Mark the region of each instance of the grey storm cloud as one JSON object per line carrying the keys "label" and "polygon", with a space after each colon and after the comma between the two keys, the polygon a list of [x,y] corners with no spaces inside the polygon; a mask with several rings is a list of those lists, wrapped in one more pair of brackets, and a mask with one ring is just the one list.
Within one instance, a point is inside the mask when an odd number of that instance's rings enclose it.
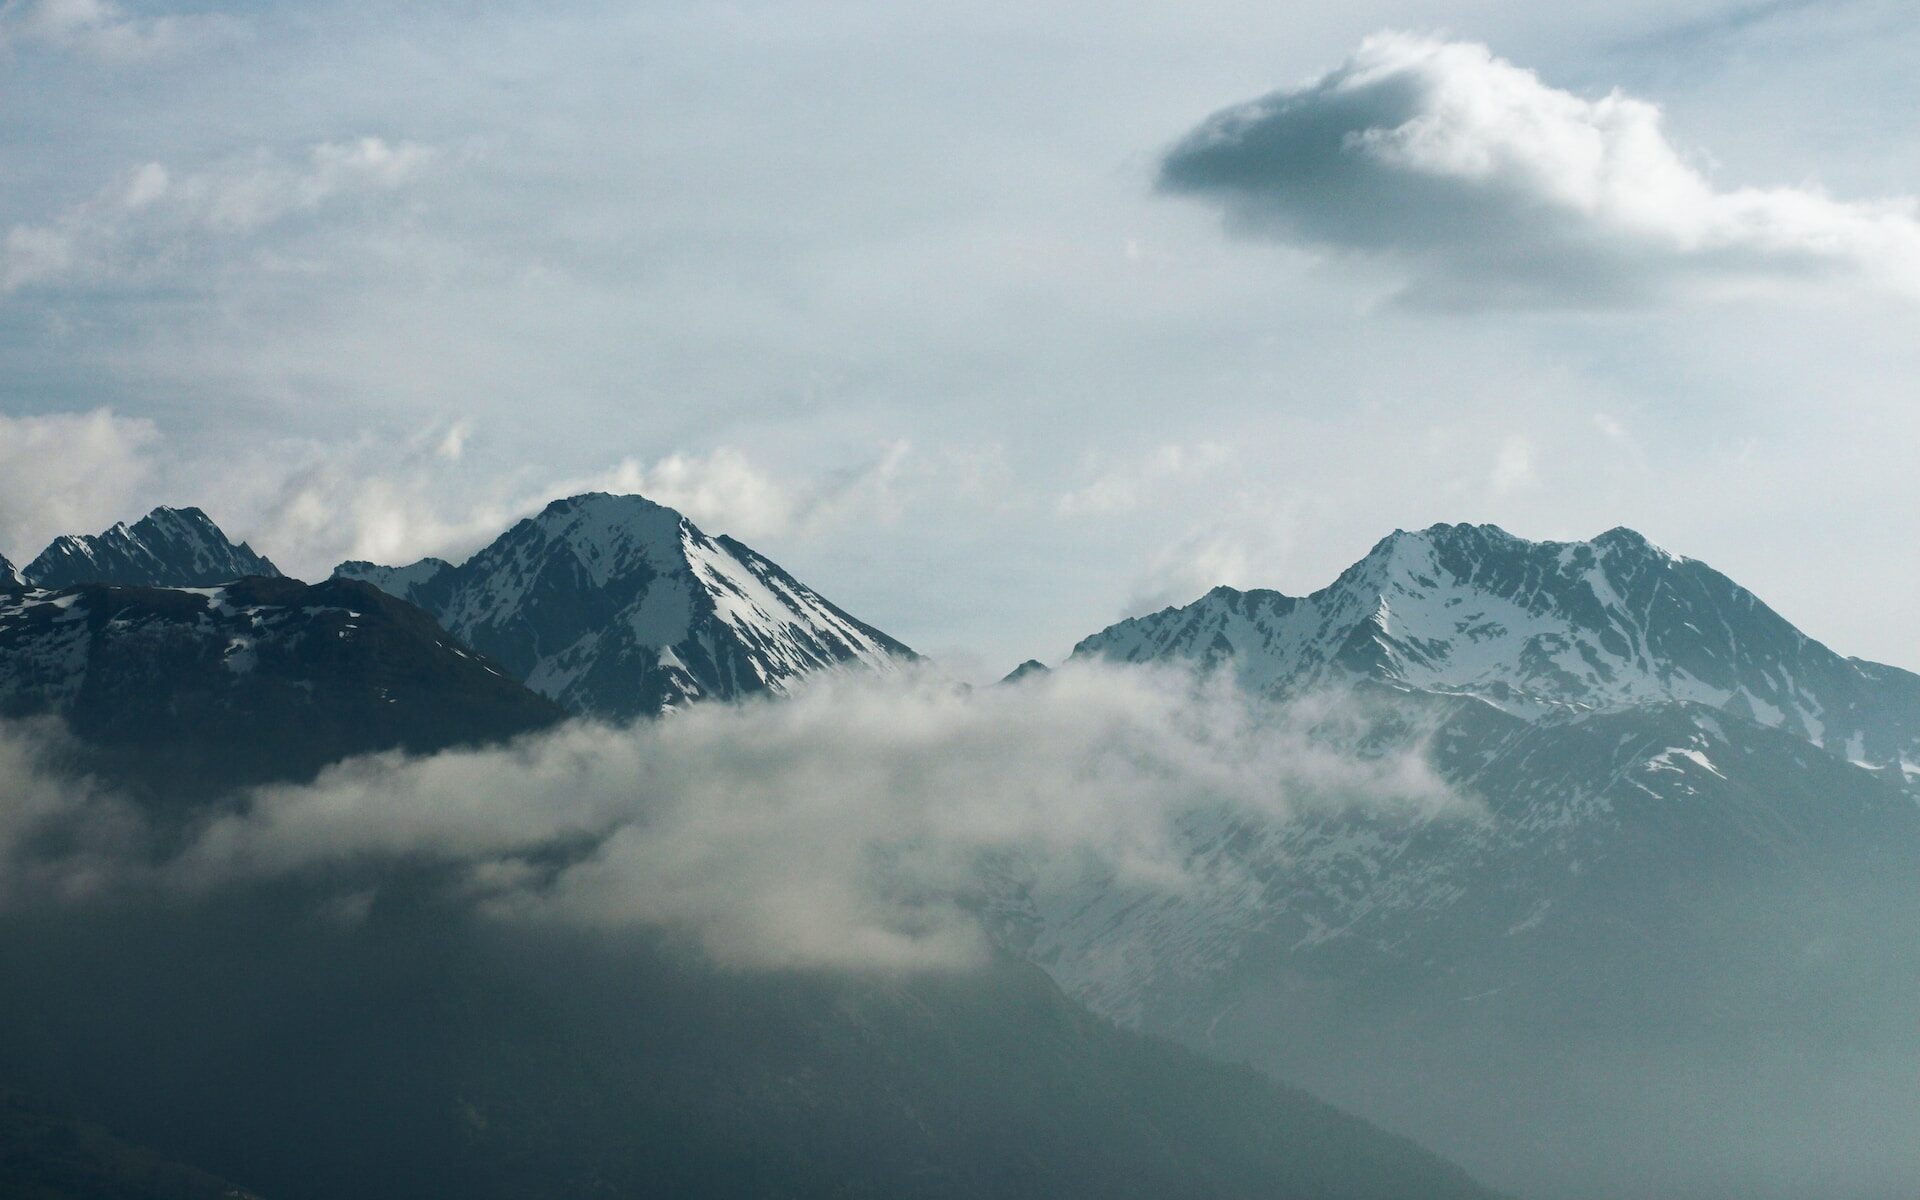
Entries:
{"label": "grey storm cloud", "polygon": [[1494,56],[1486,46],[1385,33],[1365,40],[1351,58],[1315,82],[1218,111],[1163,156],[1158,181],[1162,191],[1209,200],[1223,211],[1233,232],[1385,259],[1405,271],[1404,299],[1416,304],[1480,307],[1543,305],[1604,306],[1644,302],[1684,291],[1735,294],[1821,278],[1864,283],[1920,294],[1920,224],[1912,198],[1879,203],[1842,202],[1807,187],[1721,189],[1669,140],[1657,105],[1616,92],[1593,101],[1549,86],[1534,73]]}

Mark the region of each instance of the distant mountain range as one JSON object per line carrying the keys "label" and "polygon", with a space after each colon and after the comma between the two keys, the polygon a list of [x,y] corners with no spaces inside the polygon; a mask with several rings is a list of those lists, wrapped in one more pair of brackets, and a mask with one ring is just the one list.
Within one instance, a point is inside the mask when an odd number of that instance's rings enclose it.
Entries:
{"label": "distant mountain range", "polygon": [[[555,501],[459,565],[431,558],[398,568],[356,561],[339,564],[334,577],[370,585],[427,613],[459,642],[568,711],[615,721],[652,715],[695,701],[783,694],[811,673],[840,670],[894,670],[918,657],[909,647],[845,612],[759,553],[732,538],[709,536],[679,513],[640,497],[588,494]],[[21,573],[0,566],[0,586],[48,591],[99,584],[149,588],[208,588],[252,577],[280,577],[271,561],[225,535],[199,508],[160,508],[130,526],[122,523],[100,535],[59,537]]]}
{"label": "distant mountain range", "polygon": [[[274,1200],[409,1200],[428,1193],[503,1200],[579,1195],[1084,1200],[1197,1194],[1229,1200],[1494,1200],[1492,1194],[1431,1153],[1244,1068],[1229,1068],[1086,1013],[1032,966],[1004,957],[986,971],[924,978],[765,976],[715,969],[652,937],[578,937],[480,920],[424,868],[398,864],[361,884],[345,917],[326,878],[298,878],[162,904],[97,902],[0,914],[0,1079],[40,1099],[0,1092],[0,1193],[49,1200],[146,1200],[243,1194],[230,1178]],[[60,716],[84,750],[73,769],[111,779],[170,827],[187,828],[248,799],[236,787],[306,778],[333,761],[382,748],[422,753],[540,730],[573,710],[608,717],[648,716],[693,701],[781,694],[813,671],[894,670],[913,652],[833,606],[759,554],[636,497],[589,496],[558,502],[461,566],[350,567],[323,584],[232,572],[266,564],[195,518],[190,544],[166,512],[92,540],[61,539],[68,575],[37,574],[0,595],[0,716]]]}
{"label": "distant mountain range", "polygon": [[[1874,1180],[1848,1175],[1852,1140],[1910,1110],[1887,1100],[1920,1065],[1906,1047],[1920,956],[1886,933],[1920,921],[1920,675],[1835,654],[1720,573],[1619,528],[1584,542],[1530,542],[1491,526],[1443,525],[1388,537],[1326,588],[1304,597],[1218,587],[1191,604],[1120,622],[1081,641],[1072,660],[1223,671],[1259,701],[1313,718],[1333,695],[1367,715],[1359,742],[1331,718],[1317,734],[1352,755],[1411,755],[1435,769],[1460,800],[1451,812],[1186,820],[1179,831],[1194,875],[1223,885],[1148,896],[1101,877],[1009,870],[986,886],[986,906],[1006,944],[1045,967],[1073,998],[1116,1020],[1270,1070],[1440,1148],[1499,1185],[1549,1198],[1684,1193],[1692,1200],[1792,1200],[1812,1185],[1785,1172],[1794,1161],[1823,1161],[1820,1195],[1867,1200]],[[573,714],[628,721],[700,702],[783,695],[817,672],[897,670],[917,657],[904,644],[847,614],[758,553],[645,499],[592,494],[555,502],[462,563],[347,564],[315,587],[287,580],[195,510],[164,510],[95,538],[63,538],[17,575],[0,562],[0,713],[62,715],[115,778],[175,793],[299,776],[369,748],[431,749],[512,736]],[[1471,1186],[1354,1133],[1355,1161],[1402,1161],[1404,1183],[1352,1195],[1439,1195]],[[1790,1130],[1801,1155],[1770,1168],[1754,1129]],[[142,1134],[165,1152],[259,1186],[257,1176]],[[1019,1194],[973,1177],[933,1195]],[[895,1095],[905,1057],[877,1066],[879,1095]],[[1182,1088],[1231,1087],[1196,1066],[1178,1068]],[[1059,1056],[1058,1029],[1029,1043],[1031,1057]],[[1030,660],[1003,682],[1020,688],[1047,670]],[[701,1003],[757,1005],[720,985]],[[1099,1126],[1098,1138],[1138,1142],[1123,1124]],[[1278,1128],[1322,1119],[1273,1109]],[[889,1195],[922,1168],[875,1183]],[[1321,1186],[1273,1194],[1347,1195]]]}

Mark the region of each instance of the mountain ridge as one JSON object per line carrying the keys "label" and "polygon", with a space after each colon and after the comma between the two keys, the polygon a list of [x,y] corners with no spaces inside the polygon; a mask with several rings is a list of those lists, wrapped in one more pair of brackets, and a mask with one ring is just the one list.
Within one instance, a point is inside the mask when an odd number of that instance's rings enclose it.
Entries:
{"label": "mountain ridge", "polygon": [[1692,700],[1789,730],[1840,757],[1895,774],[1920,778],[1920,675],[1887,665],[1843,657],[1796,628],[1752,593],[1703,562],[1670,554],[1623,526],[1581,542],[1531,542],[1491,525],[1440,525],[1390,534],[1328,586],[1297,599],[1276,591],[1215,588],[1193,603],[1118,622],[1076,644],[1072,655],[1131,662],[1174,659],[1211,668],[1229,663],[1250,691],[1279,696],[1363,678],[1415,690],[1472,695],[1526,718],[1668,700]]}
{"label": "mountain ridge", "polygon": [[192,796],[279,778],[303,778],[349,755],[396,748],[423,753],[467,743],[501,740],[558,722],[561,711],[455,641],[425,613],[358,581],[336,580],[311,585],[282,577],[253,577],[214,588],[166,589],[100,584],[17,592],[0,598],[0,717],[57,716],[88,746],[91,767],[137,790]]}
{"label": "mountain ridge", "polygon": [[851,667],[887,671],[919,658],[909,647],[839,608],[764,556],[729,536],[710,537],[679,512],[642,497],[590,493],[555,500],[458,565],[431,558],[398,568],[359,562],[341,563],[335,575],[366,580],[432,612],[452,632],[503,665],[529,686],[577,713],[618,720],[655,715],[696,700],[784,693],[810,673]]}
{"label": "mountain ridge", "polygon": [[155,587],[206,587],[252,576],[280,577],[279,568],[244,542],[234,544],[203,510],[193,506],[179,509],[162,506],[154,509],[130,526],[123,521],[96,535],[64,535],[57,538],[20,572],[26,583],[49,589],[89,583]]}

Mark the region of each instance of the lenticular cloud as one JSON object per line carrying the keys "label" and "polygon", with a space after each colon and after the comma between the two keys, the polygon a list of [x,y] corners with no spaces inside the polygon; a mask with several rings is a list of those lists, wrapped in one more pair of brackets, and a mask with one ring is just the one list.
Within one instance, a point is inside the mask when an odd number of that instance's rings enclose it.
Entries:
{"label": "lenticular cloud", "polygon": [[1914,200],[1852,204],[1803,187],[1721,189],[1669,140],[1657,105],[1616,92],[1592,101],[1551,86],[1480,45],[1385,33],[1368,39],[1348,61],[1319,80],[1217,112],[1175,145],[1161,163],[1160,187],[1219,205],[1235,233],[1293,241],[1387,260],[1404,271],[1404,299],[1428,304],[1601,306],[1640,303],[1681,294],[1725,296],[1817,281],[1867,283],[1920,295],[1920,227]]}

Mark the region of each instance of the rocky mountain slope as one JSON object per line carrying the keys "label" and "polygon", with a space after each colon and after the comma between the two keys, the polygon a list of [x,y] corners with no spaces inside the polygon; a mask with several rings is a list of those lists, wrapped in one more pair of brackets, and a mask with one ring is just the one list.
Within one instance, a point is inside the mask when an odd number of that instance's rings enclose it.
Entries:
{"label": "rocky mountain slope", "polygon": [[906,646],[841,610],[757,552],[728,537],[710,537],[677,512],[637,496],[592,494],[556,501],[456,567],[432,558],[399,569],[360,562],[342,563],[335,575],[370,582],[433,613],[449,631],[570,711],[615,720],[654,715],[692,701],[783,693],[812,672],[849,668],[889,671],[916,657]]}
{"label": "rocky mountain slope", "polygon": [[167,589],[97,585],[19,591],[0,598],[0,717],[60,717],[86,748],[90,765],[129,787],[171,793],[197,793],[271,779],[300,778],[348,755],[398,747],[417,752],[511,736],[558,721],[561,711],[452,639],[425,614],[366,585],[340,579],[313,586],[288,579],[252,578],[213,588]]}
{"label": "rocky mountain slope", "polygon": [[131,526],[120,523],[98,535],[68,535],[56,539],[20,573],[36,587],[55,589],[91,582],[150,587],[207,587],[251,576],[280,576],[279,569],[244,543],[233,544],[201,509],[159,507]]}

